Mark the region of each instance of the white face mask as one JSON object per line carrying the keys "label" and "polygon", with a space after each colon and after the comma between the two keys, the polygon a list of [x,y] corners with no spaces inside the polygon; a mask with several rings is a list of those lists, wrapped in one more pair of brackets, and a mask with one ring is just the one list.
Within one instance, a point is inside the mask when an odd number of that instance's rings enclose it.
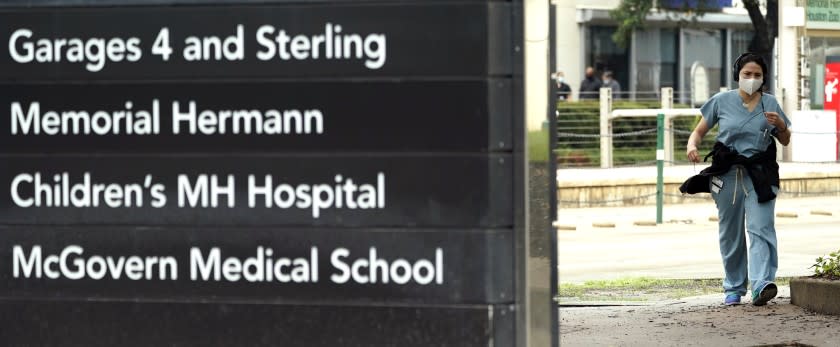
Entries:
{"label": "white face mask", "polygon": [[750,79],[741,78],[739,81],[739,88],[749,95],[751,95],[759,89],[763,83],[763,79]]}

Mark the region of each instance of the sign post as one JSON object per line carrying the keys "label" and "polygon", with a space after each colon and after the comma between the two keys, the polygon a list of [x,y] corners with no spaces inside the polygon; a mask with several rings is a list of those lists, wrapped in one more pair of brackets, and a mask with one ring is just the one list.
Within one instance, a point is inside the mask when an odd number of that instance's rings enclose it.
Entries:
{"label": "sign post", "polygon": [[524,215],[524,157],[521,2],[428,3],[423,1],[364,3],[343,2],[308,4],[185,1],[177,6],[148,6],[142,2],[77,0],[58,7],[55,2],[12,1],[0,7],[0,31],[6,48],[0,59],[0,130],[0,181],[0,308],[1,340],[14,344],[122,344],[273,345],[291,342],[309,346],[359,345],[457,346],[518,345],[517,310],[525,310],[520,298]]}

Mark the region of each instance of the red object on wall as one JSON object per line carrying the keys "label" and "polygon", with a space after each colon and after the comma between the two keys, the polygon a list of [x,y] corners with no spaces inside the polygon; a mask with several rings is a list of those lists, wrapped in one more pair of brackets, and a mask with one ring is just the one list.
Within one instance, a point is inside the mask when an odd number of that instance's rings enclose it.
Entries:
{"label": "red object on wall", "polygon": [[[824,110],[831,110],[835,112],[837,126],[835,130],[837,132],[838,142],[840,144],[840,56],[826,56],[824,91]],[[835,157],[840,159],[840,147],[837,147]]]}

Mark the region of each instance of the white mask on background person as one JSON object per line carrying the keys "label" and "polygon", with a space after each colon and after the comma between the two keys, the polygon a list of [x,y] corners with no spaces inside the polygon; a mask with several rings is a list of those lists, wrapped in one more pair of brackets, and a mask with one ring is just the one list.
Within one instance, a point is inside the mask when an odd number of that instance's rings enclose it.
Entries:
{"label": "white mask on background person", "polygon": [[565,80],[565,78],[563,77],[558,77],[557,80],[559,83],[563,83]]}
{"label": "white mask on background person", "polygon": [[741,78],[739,81],[739,88],[749,95],[751,95],[759,89],[763,83],[763,79],[752,79]]}

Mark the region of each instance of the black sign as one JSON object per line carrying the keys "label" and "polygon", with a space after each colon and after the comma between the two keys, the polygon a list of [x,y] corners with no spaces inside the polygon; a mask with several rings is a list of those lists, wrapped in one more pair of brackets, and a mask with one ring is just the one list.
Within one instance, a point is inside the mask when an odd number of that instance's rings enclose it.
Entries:
{"label": "black sign", "polygon": [[95,224],[160,225],[198,225],[373,226],[510,227],[512,223],[512,193],[512,163],[509,155],[498,154],[489,156],[471,155],[433,156],[415,155],[394,156],[278,155],[183,156],[5,156],[0,158],[5,164],[0,169],[0,181],[5,182],[0,191],[4,197],[0,206],[0,221],[5,224]]}
{"label": "black sign", "polygon": [[523,207],[521,1],[243,1],[228,1],[176,0],[152,7],[133,0],[16,0],[16,7],[0,4],[0,163],[0,340],[10,344],[73,345],[143,345],[464,346],[511,345],[524,340],[514,317],[525,317]]}
{"label": "black sign", "polygon": [[510,229],[487,230],[413,229],[234,228],[63,227],[0,227],[0,297],[172,300],[269,300],[280,303],[308,302],[383,303],[461,304],[509,302],[513,294],[513,235]]}
{"label": "black sign", "polygon": [[366,82],[202,83],[82,84],[52,84],[0,85],[0,152],[41,152],[51,153],[108,152],[131,153],[184,151],[189,152],[240,152],[244,151],[287,152],[327,151],[334,152],[363,151],[469,151],[508,150],[512,147],[511,114],[511,85],[506,79],[468,82]]}
{"label": "black sign", "polygon": [[510,61],[510,19],[507,5],[494,3],[468,4],[348,4],[278,6],[204,7],[71,8],[54,9],[0,10],[0,34],[7,49],[0,57],[0,79],[10,81],[55,80],[125,80],[192,79],[212,77],[262,79],[276,77],[374,76],[481,76],[513,73]]}

